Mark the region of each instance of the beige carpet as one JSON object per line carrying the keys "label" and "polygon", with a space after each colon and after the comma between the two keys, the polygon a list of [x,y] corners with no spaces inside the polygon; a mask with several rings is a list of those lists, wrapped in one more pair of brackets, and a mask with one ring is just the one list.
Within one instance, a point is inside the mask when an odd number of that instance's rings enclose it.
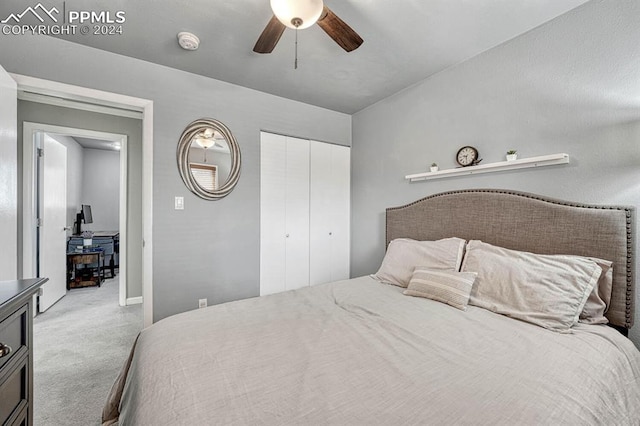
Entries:
{"label": "beige carpet", "polygon": [[47,311],[34,318],[34,426],[75,425],[100,425],[102,407],[108,393],[126,358],[138,332],[142,329],[142,305],[122,307],[118,306],[118,277],[104,281],[103,286],[69,290],[65,296]]}

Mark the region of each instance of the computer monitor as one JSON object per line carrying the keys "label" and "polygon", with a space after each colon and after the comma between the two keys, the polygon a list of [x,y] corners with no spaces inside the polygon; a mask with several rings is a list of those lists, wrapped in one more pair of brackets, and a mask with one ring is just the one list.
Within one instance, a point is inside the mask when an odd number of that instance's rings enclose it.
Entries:
{"label": "computer monitor", "polygon": [[82,221],[86,224],[93,223],[92,213],[90,205],[85,205],[83,204],[80,212],[76,214],[76,220],[74,228],[74,235],[80,235],[82,232]]}
{"label": "computer monitor", "polygon": [[93,223],[91,207],[90,205],[84,205],[83,203],[82,208],[82,217],[84,224]]}

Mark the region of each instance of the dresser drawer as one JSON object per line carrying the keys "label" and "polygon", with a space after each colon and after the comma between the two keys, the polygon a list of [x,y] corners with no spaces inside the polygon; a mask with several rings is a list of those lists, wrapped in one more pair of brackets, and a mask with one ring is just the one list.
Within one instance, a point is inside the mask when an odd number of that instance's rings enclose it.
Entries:
{"label": "dresser drawer", "polygon": [[[18,357],[23,353],[28,352],[29,332],[28,326],[29,324],[29,312],[28,305],[25,305],[0,322],[0,382],[2,381],[4,366],[8,364],[14,357]],[[6,355],[2,356],[3,352]]]}
{"label": "dresser drawer", "polygon": [[4,382],[0,383],[0,424],[7,425],[21,424],[26,412],[28,408],[28,386],[29,374],[28,357],[25,357],[22,363],[17,368],[13,369]]}

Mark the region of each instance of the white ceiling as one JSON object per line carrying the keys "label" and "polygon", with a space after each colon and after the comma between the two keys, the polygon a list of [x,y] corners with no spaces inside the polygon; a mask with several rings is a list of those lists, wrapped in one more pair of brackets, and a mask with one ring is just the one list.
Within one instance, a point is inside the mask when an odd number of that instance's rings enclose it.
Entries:
{"label": "white ceiling", "polygon": [[81,137],[75,137],[72,138],[84,148],[89,149],[97,149],[113,151],[119,151],[120,144],[116,142],[105,140]]}
{"label": "white ceiling", "polygon": [[[346,113],[354,113],[429,76],[468,59],[536,27],[578,6],[588,0],[326,0],[325,4],[362,36],[365,42],[359,49],[347,54],[316,25],[299,32],[299,68],[294,71],[294,31],[287,29],[272,54],[260,55],[251,50],[271,15],[269,0],[65,0],[42,0],[43,5],[63,7],[67,10],[110,11],[124,10],[126,14],[122,35],[84,35],[64,36],[67,40],[210,77],[292,99]],[[176,34],[181,31],[194,32],[201,40],[200,48],[193,52],[183,50],[178,46]],[[23,11],[27,3],[23,0],[1,0],[0,18]]]}

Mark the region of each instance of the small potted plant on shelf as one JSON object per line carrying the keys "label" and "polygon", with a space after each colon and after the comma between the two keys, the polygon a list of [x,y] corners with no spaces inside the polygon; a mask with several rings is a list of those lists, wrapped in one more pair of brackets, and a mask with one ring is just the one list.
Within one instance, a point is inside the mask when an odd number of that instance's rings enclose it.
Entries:
{"label": "small potted plant on shelf", "polygon": [[430,169],[431,172],[435,172],[439,170],[437,163],[436,164],[435,162],[431,164]]}
{"label": "small potted plant on shelf", "polygon": [[94,235],[92,231],[86,230],[82,232],[83,241],[83,245],[86,246],[91,246],[92,244],[92,239],[93,235]]}
{"label": "small potted plant on shelf", "polygon": [[512,161],[517,159],[517,151],[515,150],[510,150],[506,152],[506,160],[508,161]]}

